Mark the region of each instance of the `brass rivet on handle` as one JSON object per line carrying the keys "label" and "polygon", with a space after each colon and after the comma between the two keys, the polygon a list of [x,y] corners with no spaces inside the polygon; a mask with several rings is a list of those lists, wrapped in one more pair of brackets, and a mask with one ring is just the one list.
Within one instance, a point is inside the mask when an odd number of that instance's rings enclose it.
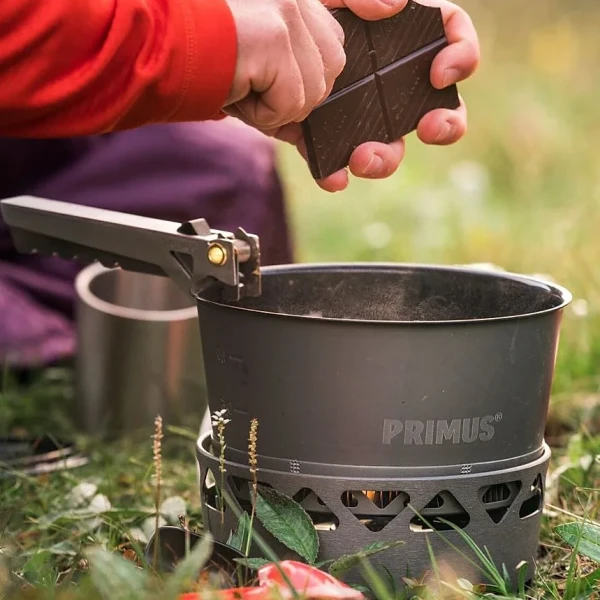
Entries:
{"label": "brass rivet on handle", "polygon": [[209,246],[208,251],[208,259],[210,263],[216,266],[221,266],[225,264],[228,258],[226,249],[221,245],[217,243],[214,243]]}

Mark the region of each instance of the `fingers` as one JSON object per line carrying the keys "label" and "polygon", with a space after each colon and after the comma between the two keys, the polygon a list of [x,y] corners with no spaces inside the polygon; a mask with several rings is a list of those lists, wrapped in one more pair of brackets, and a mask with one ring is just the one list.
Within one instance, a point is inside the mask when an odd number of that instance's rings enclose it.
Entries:
{"label": "fingers", "polygon": [[[349,165],[350,172],[357,177],[369,179],[384,179],[396,172],[405,156],[405,140],[402,139],[388,144],[370,142],[363,144],[356,149],[350,158]],[[451,110],[441,109],[430,112],[420,122],[417,131],[418,138],[426,144],[443,146],[453,144],[460,140],[466,132],[467,126],[467,113],[465,105],[461,97],[461,104],[458,110]],[[320,187],[327,191],[334,192],[341,191],[348,186],[348,171],[343,170],[317,182]],[[294,142],[306,160],[306,153],[301,137]]]}
{"label": "fingers", "polygon": [[347,8],[363,19],[368,20],[379,20],[393,16],[406,7],[408,0],[323,0],[324,6],[331,9],[336,8]]}
{"label": "fingers", "polygon": [[[383,179],[389,177],[397,170],[405,155],[405,145],[404,140],[399,140],[390,144],[385,144],[374,142],[368,142],[358,147],[353,153],[349,162],[349,170],[355,177],[370,179]],[[345,190],[349,183],[348,169],[344,169],[316,182],[324,190],[330,192],[337,192]],[[306,158],[303,140],[298,145],[299,152]]]}
{"label": "fingers", "polygon": [[417,134],[420,140],[426,144],[443,146],[453,144],[459,141],[465,134],[467,130],[467,109],[461,97],[460,99],[461,105],[457,110],[438,109],[430,112],[423,117],[420,122],[417,129]]}
{"label": "fingers", "polygon": [[344,33],[342,28],[336,20],[318,0],[302,2],[299,4],[303,19],[306,32],[311,38],[312,43],[316,48],[320,55],[322,70],[318,72],[313,62],[301,53],[301,48],[295,49],[295,54],[302,73],[304,74],[304,84],[306,96],[305,101],[308,109],[295,120],[300,121],[307,117],[314,107],[326,98],[330,94],[336,79],[341,74],[346,62],[346,57],[343,46],[344,42]]}
{"label": "fingers", "polygon": [[[479,42],[472,21],[464,10],[447,0],[418,0],[423,4],[440,8],[442,13],[449,45],[439,53],[432,64],[431,75],[432,85],[440,89],[459,82],[471,76],[478,67],[480,60]],[[353,152],[347,168],[316,182],[323,189],[330,192],[343,191],[349,184],[349,173],[357,177],[371,179],[385,179],[397,170],[405,155],[405,143],[403,139],[387,145],[375,142],[369,142],[361,145]],[[425,115],[417,127],[417,135],[424,144],[445,146],[459,141],[467,132],[467,109],[461,97],[459,108],[455,110],[437,109]],[[323,0],[328,8],[346,7],[365,19],[379,19],[391,16],[406,6],[405,0],[391,7],[382,0]],[[295,145],[306,160],[307,155],[299,124],[290,124],[271,134]],[[316,42],[320,48],[319,35],[311,25],[311,31]],[[312,13],[305,18],[311,20]]]}
{"label": "fingers", "polygon": [[[434,59],[431,70],[431,82],[434,87],[441,89],[469,78],[477,69],[481,60],[479,41],[473,22],[467,13],[457,5],[446,0],[419,0],[422,4],[440,8],[449,45],[440,52]],[[457,143],[467,132],[467,109],[461,97],[459,109],[453,111],[442,109],[432,111],[423,117],[418,126],[417,133],[420,140],[426,144],[443,146]]]}
{"label": "fingers", "polygon": [[449,45],[438,54],[433,62],[431,72],[431,80],[434,87],[441,89],[469,78],[477,69],[481,60],[479,40],[473,22],[465,10],[455,4],[446,0],[419,0],[421,4],[441,8],[447,38]]}
{"label": "fingers", "polygon": [[[447,0],[419,0],[420,4],[441,9],[449,46],[440,52],[433,63],[431,75],[432,83],[436,88],[440,89],[464,80],[471,76],[477,70],[480,60],[480,49],[478,37],[475,28],[471,19],[464,9]],[[323,4],[329,8],[339,8],[346,7],[362,18],[368,20],[377,20],[393,16],[406,7],[407,0],[323,0]]]}
{"label": "fingers", "polygon": [[[302,157],[308,162],[306,147],[303,137],[300,124],[294,123],[266,133],[281,141],[289,143],[295,146]],[[349,178],[347,169],[343,169],[335,173],[324,179],[316,181],[317,185],[327,192],[333,193],[343,191],[348,186]]]}
{"label": "fingers", "polygon": [[433,62],[431,70],[431,81],[433,86],[438,89],[442,89],[465,80],[471,76],[476,70],[479,64],[479,51],[468,40],[462,40],[443,49],[436,57]]}
{"label": "fingers", "polygon": [[[273,72],[271,77],[262,76],[261,85],[255,85],[252,93],[228,108],[228,112],[233,116],[239,116],[245,121],[260,129],[275,128],[290,120],[304,111],[306,104],[303,75],[290,47],[288,51],[278,58],[279,63]],[[317,59],[321,62],[320,55]]]}
{"label": "fingers", "polygon": [[[349,171],[356,177],[372,179],[382,179],[390,176],[397,170],[405,155],[405,140],[399,140],[389,144],[374,142],[368,142],[356,148],[349,161]],[[295,145],[303,158],[307,161],[307,154],[300,124],[291,124],[266,133],[273,136],[282,141]],[[324,191],[335,192],[343,191],[348,186],[349,180],[348,169],[344,169],[316,182]]]}
{"label": "fingers", "polygon": [[[335,76],[327,75],[327,70],[325,64],[325,56],[330,57],[333,44],[340,46],[339,41],[329,32],[328,41],[329,43],[323,54],[317,43],[313,31],[309,31],[303,13],[301,18],[293,19],[289,24],[290,36],[293,41],[293,54],[301,75],[303,91],[303,104],[300,111],[290,117],[289,121],[302,121],[320,101],[325,97],[329,83],[332,87]],[[263,95],[263,100],[267,101],[267,95]],[[297,11],[302,12],[297,4]],[[331,60],[329,60],[329,70],[331,67]],[[281,90],[277,95],[282,96]]]}
{"label": "fingers", "polygon": [[246,0],[228,0],[236,21],[238,37],[238,62],[227,109],[230,114],[237,116],[261,130],[276,128],[290,122],[301,121],[328,95],[345,64],[342,28],[318,0],[263,0],[255,6],[250,6]]}
{"label": "fingers", "polygon": [[372,179],[377,179],[386,178],[393,174],[398,168],[404,157],[405,151],[405,141],[402,139],[389,144],[385,144],[376,142],[367,142],[358,147],[353,153],[349,162],[349,167],[352,174],[358,177]]}
{"label": "fingers", "polygon": [[[387,178],[397,170],[405,155],[405,145],[404,140],[399,140],[388,145],[375,142],[368,142],[358,147],[351,156],[349,163],[349,170],[354,176],[373,180]],[[344,169],[316,182],[324,190],[330,192],[337,192],[345,190],[349,183],[348,170]],[[302,155],[306,156],[302,149],[303,143],[301,142],[298,147]]]}
{"label": "fingers", "polygon": [[349,186],[349,177],[347,169],[343,169],[331,175],[324,179],[318,180],[316,182],[319,187],[325,191],[332,193],[335,193],[343,191]]}

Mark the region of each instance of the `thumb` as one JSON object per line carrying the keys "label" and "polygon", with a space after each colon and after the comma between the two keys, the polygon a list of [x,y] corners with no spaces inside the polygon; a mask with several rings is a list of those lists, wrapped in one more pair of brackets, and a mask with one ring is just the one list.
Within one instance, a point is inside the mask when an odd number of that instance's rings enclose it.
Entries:
{"label": "thumb", "polygon": [[347,8],[364,20],[379,20],[393,16],[405,8],[410,0],[321,0],[327,9],[342,8]]}

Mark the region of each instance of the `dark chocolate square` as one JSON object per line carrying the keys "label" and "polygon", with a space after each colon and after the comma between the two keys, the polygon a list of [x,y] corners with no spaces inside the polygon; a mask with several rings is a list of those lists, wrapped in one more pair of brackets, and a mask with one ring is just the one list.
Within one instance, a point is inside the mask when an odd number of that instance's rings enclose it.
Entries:
{"label": "dark chocolate square", "polygon": [[374,51],[375,69],[376,71],[444,37],[445,34],[441,11],[437,9],[411,2],[399,14],[388,19],[370,22],[366,24],[369,33],[371,46]]}
{"label": "dark chocolate square", "polygon": [[332,90],[332,94],[355,83],[373,73],[375,69],[370,55],[365,22],[347,9],[339,9],[331,12],[344,31],[345,37],[344,49],[347,57],[346,67],[336,80]]}
{"label": "dark chocolate square", "polygon": [[323,173],[331,174],[347,166],[350,157],[355,148],[365,140],[373,137],[383,140],[387,140],[385,120],[379,98],[374,74],[342,91],[343,97],[333,96],[316,108],[302,125],[305,136],[312,141],[307,147],[309,163],[316,166],[313,175],[317,178],[323,177]]}
{"label": "dark chocolate square", "polygon": [[456,85],[439,91],[430,84],[430,70],[432,61],[442,48],[447,45],[446,40],[440,40],[436,45],[420,50],[418,59],[412,58],[407,58],[392,64],[377,72],[375,76],[383,102],[388,128],[388,134],[391,139],[398,139],[410,131],[416,129],[421,119],[429,112],[438,108],[458,108],[459,104]]}

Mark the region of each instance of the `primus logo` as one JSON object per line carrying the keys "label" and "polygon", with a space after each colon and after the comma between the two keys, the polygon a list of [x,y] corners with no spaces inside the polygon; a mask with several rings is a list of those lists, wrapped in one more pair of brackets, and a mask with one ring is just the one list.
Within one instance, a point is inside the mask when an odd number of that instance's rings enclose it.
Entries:
{"label": "primus logo", "polygon": [[403,434],[403,445],[441,445],[448,441],[453,444],[466,443],[472,443],[478,441],[485,442],[489,441],[494,437],[495,431],[494,423],[502,421],[502,412],[495,415],[488,415],[480,417],[446,420],[429,420],[425,421],[413,420],[399,420],[385,419],[383,425],[383,444],[390,445],[393,439]]}

